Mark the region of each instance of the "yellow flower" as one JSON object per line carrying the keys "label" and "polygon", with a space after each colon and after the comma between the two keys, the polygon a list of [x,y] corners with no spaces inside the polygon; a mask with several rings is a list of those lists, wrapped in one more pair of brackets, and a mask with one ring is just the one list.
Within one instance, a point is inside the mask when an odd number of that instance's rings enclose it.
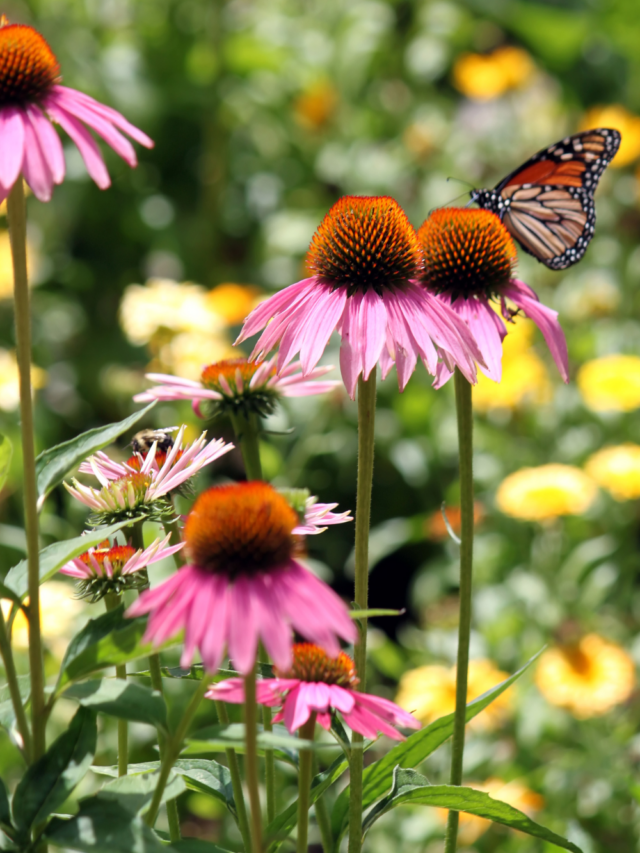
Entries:
{"label": "yellow flower", "polygon": [[[14,285],[13,278],[13,269],[9,235],[8,230],[0,230],[0,300],[5,299],[12,298]],[[27,240],[27,256],[28,266],[30,273],[34,269],[37,263],[37,256],[34,248],[31,242]],[[33,283],[30,275],[30,284]]]}
{"label": "yellow flower", "polygon": [[614,167],[623,167],[637,159],[640,155],[640,117],[631,113],[623,106],[619,104],[614,104],[603,106],[593,107],[586,113],[579,128],[585,130],[600,127],[605,127],[620,130],[622,137],[620,147],[611,164]]}
{"label": "yellow flower", "polygon": [[[491,777],[483,783],[470,782],[464,784],[477,790],[488,794],[493,798],[506,803],[532,817],[544,807],[544,798],[530,789],[520,780],[514,780],[507,782],[499,778]],[[471,845],[483,834],[488,830],[492,822],[486,819],[460,811],[459,826],[459,841],[465,845]],[[448,810],[438,808],[437,813],[442,822],[446,823]]]}
{"label": "yellow flower", "polygon": [[502,378],[499,383],[490,380],[482,373],[478,372],[478,381],[473,390],[474,407],[483,413],[493,409],[515,409],[528,404],[538,405],[548,403],[551,398],[551,385],[547,370],[542,360],[534,350],[532,344],[535,327],[531,321],[518,316],[513,324],[508,324],[508,333],[503,343]]}
{"label": "yellow flower", "polygon": [[535,679],[538,689],[550,703],[568,710],[577,718],[584,719],[605,714],[615,706],[627,700],[633,691],[636,681],[634,662],[630,655],[620,646],[596,634],[585,635],[577,644],[550,648],[542,654],[536,670]]}
{"label": "yellow flower", "polygon": [[[441,665],[426,665],[407,672],[401,677],[396,703],[413,714],[424,723],[428,723],[455,710],[456,691],[456,667],[449,668]],[[490,660],[471,660],[469,666],[467,698],[468,702],[484,693],[506,679],[508,674],[499,670]],[[473,728],[484,730],[492,730],[498,728],[512,712],[512,699],[509,689],[496,699],[483,711],[474,718],[469,725]]]}
{"label": "yellow flower", "polygon": [[294,113],[297,121],[303,126],[313,130],[319,130],[327,125],[335,113],[338,102],[338,95],[334,87],[328,81],[319,81],[311,86],[297,98],[294,104]]}
{"label": "yellow flower", "polygon": [[171,333],[192,332],[203,334],[221,333],[225,327],[224,319],[209,305],[207,292],[203,287],[187,282],[181,284],[168,279],[151,279],[143,286],[135,284],[126,288],[120,306],[120,324],[128,340],[135,345],[147,344],[155,334],[162,330],[167,330]]}
{"label": "yellow flower", "polygon": [[584,402],[588,408],[594,411],[620,411],[627,412],[640,408],[640,357],[632,355],[609,355],[585,363],[580,369],[577,376],[577,384]]}
{"label": "yellow flower", "polygon": [[[41,627],[42,636],[51,653],[58,659],[62,658],[69,641],[79,629],[80,618],[88,613],[86,603],[74,598],[74,585],[60,581],[52,580],[40,586]],[[14,621],[12,633],[12,644],[16,649],[27,650],[29,645],[29,634],[28,623],[23,610],[19,610]],[[3,599],[1,603],[3,615],[7,618],[11,610],[12,602]]]}
{"label": "yellow flower", "polygon": [[261,296],[261,291],[257,287],[232,283],[224,283],[217,286],[207,293],[206,299],[208,306],[227,323],[231,325],[241,323],[256,305]]}
{"label": "yellow flower", "polygon": [[534,63],[528,53],[522,49],[514,46],[503,46],[486,55],[469,53],[463,54],[457,59],[453,69],[453,81],[456,88],[467,97],[479,100],[488,100],[498,97],[508,90],[525,85],[532,77],[535,71]]}
{"label": "yellow flower", "polygon": [[523,468],[510,475],[500,484],[496,496],[496,504],[503,513],[521,519],[533,521],[542,521],[565,515],[578,515],[587,511],[595,500],[598,492],[596,483],[586,474],[576,467],[560,464],[549,464],[533,468]]}
{"label": "yellow flower", "polygon": [[[0,409],[7,411],[12,411],[18,408],[20,403],[18,367],[15,352],[0,348]],[[31,371],[32,388],[37,389],[43,387],[46,381],[46,372],[36,366],[32,366]]]}
{"label": "yellow flower", "polygon": [[203,369],[206,365],[231,358],[237,358],[241,353],[228,342],[224,337],[217,335],[210,335],[192,332],[185,332],[175,336],[161,347],[158,354],[158,358],[162,365],[162,370],[186,379],[199,380]]}
{"label": "yellow flower", "polygon": [[640,445],[632,443],[626,443],[622,445],[604,448],[592,455],[585,464],[585,470],[600,486],[610,492],[617,501],[631,500],[640,497]]}

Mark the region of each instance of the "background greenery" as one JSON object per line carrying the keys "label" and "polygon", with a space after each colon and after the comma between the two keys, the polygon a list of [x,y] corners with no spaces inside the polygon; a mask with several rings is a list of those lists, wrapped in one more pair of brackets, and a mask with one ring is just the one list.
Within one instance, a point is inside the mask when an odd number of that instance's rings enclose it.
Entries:
{"label": "background greenery", "polygon": [[[10,20],[31,23],[46,36],[60,60],[64,82],[115,106],[157,142],[133,171],[106,149],[114,187],[102,193],[88,179],[74,149],[68,148],[68,177],[48,206],[29,200],[30,236],[35,249],[34,362],[47,373],[36,403],[39,450],[134,411],[131,395],[144,386],[143,372],[156,352],[130,343],[119,327],[118,308],[125,288],[154,276],[192,281],[210,288],[229,281],[270,291],[299,280],[309,238],[329,206],[344,193],[393,195],[417,227],[436,206],[451,202],[466,186],[492,185],[536,150],[579,128],[590,108],[620,104],[627,146],[623,162],[604,176],[599,192],[597,233],[583,263],[566,273],[554,273],[521,254],[518,274],[562,314],[574,378],[580,363],[613,352],[638,353],[640,338],[639,188],[635,157],[640,155],[640,13],[636,0],[561,0],[545,3],[485,0],[462,2],[295,0],[46,0],[3,5]],[[477,415],[475,480],[485,515],[478,532],[473,653],[510,672],[568,628],[595,632],[621,643],[639,663],[638,503],[618,503],[603,492],[586,515],[540,525],[507,518],[494,507],[495,490],[505,475],[523,466],[557,461],[580,466],[591,453],[608,443],[638,440],[638,414],[591,413],[573,383],[563,387],[539,335],[533,344],[550,377],[545,404],[508,406]],[[373,507],[371,606],[408,607],[402,618],[378,620],[372,645],[373,683],[392,697],[402,671],[427,663],[451,663],[455,649],[456,545],[429,534],[428,520],[443,502],[456,506],[457,455],[452,388],[435,392],[421,367],[401,396],[393,373],[380,387]],[[497,731],[472,734],[466,761],[469,780],[520,779],[546,800],[538,818],[593,853],[638,850],[639,697],[599,718],[580,720],[549,704],[526,676],[516,695],[514,713]],[[307,486],[323,500],[354,508],[356,411],[341,389],[328,397],[292,401],[272,418],[271,429],[292,434],[265,437],[265,467],[278,483]],[[438,851],[443,827],[430,810],[400,809],[379,822],[369,838],[370,850]],[[4,572],[21,558],[20,465],[16,410],[0,411],[0,428],[16,445],[10,480],[0,497],[0,565]],[[524,48],[531,64],[494,93],[459,64],[462,53],[490,54],[504,44]],[[311,542],[311,556],[347,597],[353,529],[345,524]],[[60,487],[49,501],[41,526],[46,542],[79,533],[84,516]],[[231,844],[214,801],[191,794],[180,801],[185,821],[199,834]],[[491,829],[473,844],[476,851],[542,851],[544,843]],[[189,407],[158,406],[153,425],[198,424]],[[0,341],[13,348],[11,299],[0,300]],[[50,636],[64,636],[66,621],[86,619],[90,606],[81,604],[70,617],[60,608]],[[433,782],[446,778],[446,750],[442,750],[422,769]],[[16,772],[17,754],[6,736],[0,750],[0,772]],[[240,459],[231,455],[215,466],[215,476],[241,476]],[[143,728],[135,733],[139,760],[153,757]],[[211,434],[230,436],[228,424],[211,424]],[[48,668],[56,670],[56,643],[52,639]],[[324,360],[337,364],[337,347]],[[233,341],[235,326],[220,334]]]}

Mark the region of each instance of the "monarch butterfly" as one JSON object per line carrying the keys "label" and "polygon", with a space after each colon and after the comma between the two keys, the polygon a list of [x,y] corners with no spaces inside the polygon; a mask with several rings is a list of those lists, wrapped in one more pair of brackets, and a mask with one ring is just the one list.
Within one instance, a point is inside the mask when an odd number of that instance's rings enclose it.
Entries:
{"label": "monarch butterfly", "polygon": [[473,202],[499,216],[508,230],[525,251],[553,270],[565,269],[581,259],[594,233],[595,217],[594,191],[604,170],[614,157],[620,145],[621,135],[616,129],[597,128],[570,136],[539,152],[506,177],[493,189],[473,190],[470,195]]}

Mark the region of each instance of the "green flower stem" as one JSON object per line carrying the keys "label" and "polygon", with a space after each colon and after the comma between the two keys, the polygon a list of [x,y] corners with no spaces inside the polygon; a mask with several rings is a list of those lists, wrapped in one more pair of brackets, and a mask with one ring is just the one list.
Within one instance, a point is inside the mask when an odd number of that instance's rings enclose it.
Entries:
{"label": "green flower stem", "polygon": [[[277,809],[276,778],[275,771],[275,757],[273,749],[265,749],[265,778],[267,817],[268,824],[275,820]],[[262,705],[262,718],[264,731],[269,732],[273,732],[272,715],[271,708]],[[262,643],[259,643],[258,660],[268,663],[269,659]]]}
{"label": "green flower stem", "polygon": [[174,736],[169,737],[166,743],[166,752],[161,764],[159,777],[150,807],[144,818],[149,827],[153,827],[155,824],[165,788],[172,768],[180,753],[186,735],[205,693],[209,686],[209,675],[205,672],[196,690],[190,700]]}
{"label": "green flower stem", "polygon": [[[118,719],[117,724],[118,758],[118,777],[126,776],[128,772],[128,724],[126,720]],[[120,606],[122,600],[121,596],[114,593],[108,593],[104,598],[105,604],[107,611],[113,610]],[[127,673],[126,664],[120,664],[115,667],[117,679],[127,680]]]}
{"label": "green flower stem", "polygon": [[[310,802],[310,789],[312,776],[313,758],[313,752],[308,749],[300,749],[299,755],[298,794],[297,853],[308,853],[308,825]],[[316,713],[312,712],[309,719],[299,730],[299,738],[306,740],[314,740],[316,720]]]}
{"label": "green flower stem", "polygon": [[4,615],[0,608],[0,652],[4,665],[7,682],[19,732],[23,742],[23,750],[26,761],[30,764],[32,748],[31,735],[19,688],[15,664]]}
{"label": "green flower stem", "polygon": [[[251,837],[243,790],[238,757],[234,749],[229,748],[225,750],[231,777],[233,791],[236,808],[238,826],[243,840],[244,850],[248,853],[251,849]],[[226,706],[223,702],[216,700],[215,705],[219,721],[223,725],[229,725],[229,718]]]}
{"label": "green flower stem", "polygon": [[258,781],[257,728],[256,677],[255,665],[253,669],[244,679],[245,691],[245,722],[246,778],[251,810],[251,847],[252,853],[262,853],[262,823]]}
{"label": "green flower stem", "polygon": [[[471,622],[474,515],[473,466],[473,433],[472,388],[466,378],[456,369],[454,377],[458,428],[461,507],[460,583],[460,603],[456,684],[456,705],[453,730],[450,784],[460,786],[462,781],[463,759],[465,736],[469,649]],[[456,853],[459,812],[449,811],[445,841],[445,853]]]}
{"label": "green flower stem", "polygon": [[259,442],[260,424],[258,416],[252,413],[248,417],[237,413],[231,415],[232,424],[236,438],[242,453],[247,480],[263,480],[259,448]]}
{"label": "green flower stem", "polygon": [[44,662],[41,634],[38,519],[35,462],[34,420],[31,381],[31,329],[30,306],[26,252],[26,209],[23,183],[21,175],[14,185],[7,200],[7,209],[13,266],[15,305],[15,321],[20,393],[21,434],[23,462],[25,523],[27,546],[29,604],[29,656],[31,679],[31,718],[33,738],[32,759],[36,760],[43,755],[46,747],[45,738]]}
{"label": "green flower stem", "polygon": [[[169,544],[172,546],[177,545],[183,542],[181,523],[179,519],[176,518],[173,522],[163,522],[162,524],[165,534],[170,536]],[[182,549],[174,554],[174,559],[178,568],[185,564],[185,560]]]}
{"label": "green flower stem", "polygon": [[[333,836],[331,826],[331,822],[329,813],[324,795],[322,795],[315,801],[315,810],[316,820],[320,832],[323,851],[323,853],[333,853]],[[314,755],[313,764],[313,776],[317,776],[319,771],[317,761]]]}
{"label": "green flower stem", "polygon": [[[369,566],[368,553],[374,454],[374,438],[377,370],[373,370],[367,381],[360,376],[358,382],[358,462],[355,531],[355,602],[359,608],[368,609],[368,582]],[[349,853],[360,853],[362,842],[362,794],[363,750],[358,745],[362,743],[363,737],[354,731],[351,742],[357,747],[352,750],[350,769]],[[364,692],[366,685],[366,647],[367,621],[364,617],[361,621],[360,637],[355,647],[355,664],[359,682],[358,689]]]}

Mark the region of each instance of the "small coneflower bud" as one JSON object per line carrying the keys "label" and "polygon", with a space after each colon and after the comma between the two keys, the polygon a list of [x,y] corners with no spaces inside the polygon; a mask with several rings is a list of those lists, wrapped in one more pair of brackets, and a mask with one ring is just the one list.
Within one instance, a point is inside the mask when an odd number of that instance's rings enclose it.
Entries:
{"label": "small coneflower bud", "polygon": [[198,497],[187,519],[184,534],[188,558],[196,565],[212,572],[234,577],[240,573],[250,575],[266,571],[287,562],[294,554],[297,542],[292,530],[298,525],[298,515],[283,496],[268,484],[260,481],[212,487]]}
{"label": "small coneflower bud", "polygon": [[293,664],[287,671],[281,671],[275,668],[274,673],[278,679],[296,679],[306,682],[319,682],[354,688],[359,682],[356,673],[354,662],[345,652],[341,652],[337,657],[332,658],[320,647],[311,643],[295,643],[293,647]]}
{"label": "small coneflower bud", "polygon": [[38,102],[46,94],[56,82],[59,75],[59,65],[56,58],[44,37],[30,26],[18,24],[9,24],[3,16],[0,20],[0,106]]}
{"label": "small coneflower bud", "polygon": [[275,364],[256,364],[242,358],[221,361],[205,367],[201,375],[202,387],[218,393],[222,399],[213,403],[214,414],[222,414],[226,412],[248,416],[253,413],[263,418],[273,413],[280,395],[276,387],[269,382],[276,376]]}
{"label": "small coneflower bud", "polygon": [[491,298],[508,286],[513,274],[517,254],[515,245],[509,233],[497,215],[489,211],[463,208],[442,208],[434,211],[419,229],[418,235],[424,258],[423,281],[431,290],[450,296],[452,303],[458,298],[468,299],[473,296]]}
{"label": "small coneflower bud", "polygon": [[419,276],[421,261],[420,250],[415,230],[396,201],[389,197],[370,197],[344,196],[330,209],[315,233],[306,258],[306,265],[311,275],[336,287],[346,286],[350,294],[372,290],[381,295],[392,287],[401,287]]}

